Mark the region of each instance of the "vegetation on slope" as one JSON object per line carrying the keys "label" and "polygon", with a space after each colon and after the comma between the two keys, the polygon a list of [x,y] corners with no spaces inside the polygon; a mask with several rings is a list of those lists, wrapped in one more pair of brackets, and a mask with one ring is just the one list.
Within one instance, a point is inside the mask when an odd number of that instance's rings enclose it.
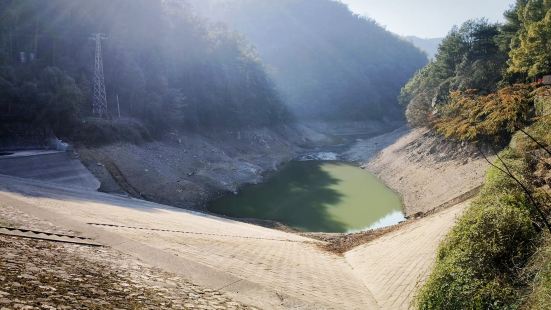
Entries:
{"label": "vegetation on slope", "polygon": [[[519,293],[515,288],[522,284],[518,282],[518,266],[523,266],[533,250],[536,231],[532,223],[527,199],[514,181],[494,167],[488,173],[485,185],[481,193],[442,244],[438,252],[436,267],[419,295],[419,309],[455,309],[512,308],[519,300]],[[500,155],[517,176],[526,179],[528,170],[525,160],[512,150],[507,150]]]}
{"label": "vegetation on slope", "polygon": [[[403,88],[400,100],[407,105],[407,118],[414,126],[428,126],[451,139],[476,143],[483,156],[493,155],[497,158],[488,172],[484,189],[441,246],[433,272],[417,297],[416,304],[419,309],[509,309],[545,307],[546,296],[551,295],[551,290],[546,278],[550,267],[548,259],[544,258],[549,246],[544,240],[550,229],[551,201],[551,87],[542,85],[538,80],[544,75],[551,74],[551,34],[549,21],[551,17],[551,0],[519,0],[506,14],[505,25],[491,24],[483,20],[466,22],[462,27],[453,29],[444,40],[434,61],[424,68]],[[506,145],[505,151],[496,151]]]}
{"label": "vegetation on slope", "polygon": [[454,28],[443,41],[436,57],[429,65],[421,70],[402,90],[400,98],[402,104],[407,105],[407,118],[413,125],[420,126],[430,125],[439,108],[449,102],[449,93],[456,91],[476,90],[481,94],[489,94],[503,87],[518,83],[532,82],[551,72],[551,0],[518,0],[515,6],[505,13],[506,23],[502,25],[489,23],[485,20],[469,21],[458,28]]}
{"label": "vegetation on slope", "polygon": [[444,104],[448,101],[450,92],[460,90],[476,89],[484,93],[488,93],[496,90],[497,84],[502,78],[502,71],[507,60],[506,55],[498,46],[496,39],[499,35],[499,25],[489,23],[483,20],[467,22],[459,28],[454,28],[442,42],[435,59],[418,73],[401,91],[400,100],[403,104],[408,105],[407,114],[408,121],[414,125],[419,126],[428,125],[433,107]]}
{"label": "vegetation on slope", "polygon": [[403,119],[403,109],[398,104],[396,98],[405,82],[421,67],[427,63],[427,57],[411,44],[387,31],[371,20],[355,15],[341,2],[329,0],[285,0],[269,1],[247,0],[195,0],[190,2],[212,20],[224,22],[243,34],[256,46],[261,57],[292,110],[299,118],[325,120],[331,119],[344,120],[359,120],[389,118]]}
{"label": "vegetation on slope", "polygon": [[139,0],[135,1],[113,0],[74,1],[70,0],[8,0],[0,2],[0,114],[4,119],[21,121],[51,128],[59,135],[72,135],[83,119],[91,115],[91,92],[95,45],[90,39],[91,33],[105,33],[104,50],[105,73],[110,115],[117,115],[117,100],[123,116],[140,120],[154,133],[170,128],[205,129],[269,126],[287,121],[289,116],[286,110],[251,46],[241,38],[219,27],[208,27],[192,14],[185,1]]}
{"label": "vegetation on slope", "polygon": [[529,263],[527,270],[527,275],[532,277],[534,279],[531,288],[528,292],[528,297],[525,306],[526,309],[541,310],[547,310],[551,304],[551,236],[547,233],[538,252],[533,256]]}
{"label": "vegetation on slope", "polygon": [[[417,299],[418,307],[422,309],[513,309],[521,307],[525,301],[527,291],[532,285],[536,275],[536,296],[529,299],[540,299],[551,292],[541,278],[541,274],[534,266],[532,255],[540,248],[544,251],[548,251],[545,245],[541,246],[542,237],[547,231],[540,210],[548,220],[550,212],[549,197],[551,181],[551,157],[540,145],[551,145],[551,120],[548,114],[537,113],[535,122],[514,135],[510,147],[501,152],[493,167],[488,172],[486,182],[481,193],[440,247],[435,268],[428,281],[422,289]],[[546,110],[551,107],[550,88],[541,88],[534,96],[538,102],[545,101]],[[468,138],[473,133],[479,134],[477,128],[466,126],[470,130],[454,132],[451,136]],[[486,126],[493,121],[481,122],[481,134],[486,134]],[[539,263],[543,273],[549,268],[548,263]],[[495,128],[500,132],[509,126],[503,125]],[[525,191],[516,180],[521,182],[529,191]]]}

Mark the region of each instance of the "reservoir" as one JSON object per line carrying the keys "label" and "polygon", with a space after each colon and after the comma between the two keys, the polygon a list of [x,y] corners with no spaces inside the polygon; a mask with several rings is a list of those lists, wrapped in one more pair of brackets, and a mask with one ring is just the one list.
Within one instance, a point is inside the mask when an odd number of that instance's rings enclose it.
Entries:
{"label": "reservoir", "polygon": [[350,164],[331,161],[315,161],[294,161],[288,164],[265,182],[261,184],[247,186],[239,194],[226,196],[210,204],[208,209],[212,212],[236,218],[251,218],[277,221],[299,230],[307,232],[353,232],[384,227],[396,224],[405,219],[402,210],[401,199],[396,193],[385,186],[377,177],[362,169]]}

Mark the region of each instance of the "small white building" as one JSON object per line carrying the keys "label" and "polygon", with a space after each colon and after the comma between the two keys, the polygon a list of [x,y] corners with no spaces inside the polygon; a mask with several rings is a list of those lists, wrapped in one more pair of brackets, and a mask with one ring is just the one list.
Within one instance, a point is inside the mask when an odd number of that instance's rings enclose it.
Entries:
{"label": "small white building", "polygon": [[551,75],[545,75],[547,76],[543,76],[542,81],[543,84],[546,85],[551,85]]}

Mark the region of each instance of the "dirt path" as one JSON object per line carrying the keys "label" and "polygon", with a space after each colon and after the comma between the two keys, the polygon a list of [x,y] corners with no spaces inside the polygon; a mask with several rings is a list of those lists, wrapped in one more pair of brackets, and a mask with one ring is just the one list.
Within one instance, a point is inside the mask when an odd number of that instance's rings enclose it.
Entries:
{"label": "dirt path", "polygon": [[439,238],[446,233],[462,206],[434,215],[341,256],[322,251],[315,240],[288,233],[143,201],[76,189],[64,188],[52,184],[0,176],[0,201],[74,232],[82,234],[125,254],[133,256],[154,267],[177,274],[194,284],[221,292],[238,301],[265,309],[282,308],[321,309],[395,309],[394,304],[404,308],[414,291],[416,281],[427,272],[432,261]]}
{"label": "dirt path", "polygon": [[390,233],[374,241],[351,250],[345,254],[346,260],[362,278],[365,284],[383,309],[408,309],[419,285],[424,282],[430,272],[435,256],[438,245],[470,202],[468,201],[412,223],[396,231]]}

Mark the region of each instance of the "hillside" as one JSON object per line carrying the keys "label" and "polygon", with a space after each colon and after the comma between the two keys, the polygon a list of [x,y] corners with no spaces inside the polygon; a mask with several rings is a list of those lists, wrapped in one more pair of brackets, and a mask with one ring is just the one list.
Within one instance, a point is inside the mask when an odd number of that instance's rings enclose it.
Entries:
{"label": "hillside", "polygon": [[[477,18],[452,28],[444,39],[403,38],[384,29],[376,21],[356,15],[337,0],[0,0],[0,253],[0,306],[17,308],[52,307],[207,309],[548,309],[551,304],[551,0],[518,0],[504,13],[504,23]],[[105,82],[108,106],[105,114],[93,110],[93,97],[101,96],[100,82]],[[437,19],[429,3],[414,3],[428,12],[424,24]],[[379,1],[404,23],[393,4]],[[453,3],[469,14],[474,11],[464,3]]]}
{"label": "hillside", "polygon": [[388,118],[398,119],[402,117],[402,110],[396,101],[400,88],[420,67],[426,64],[426,57],[412,45],[380,27],[376,22],[353,14],[343,3],[327,0],[292,0],[270,1],[240,0],[195,0],[191,2],[203,16],[213,21],[228,24],[230,28],[243,34],[246,39],[253,43],[286,102],[299,119],[344,120],[358,120]]}
{"label": "hillside", "polygon": [[113,118],[118,115],[117,102],[123,118],[137,119],[144,125],[116,122],[108,126],[131,128],[147,136],[146,131],[153,135],[175,129],[200,130],[222,128],[253,128],[279,124],[289,121],[289,116],[263,67],[248,44],[233,34],[218,27],[210,27],[192,15],[188,5],[181,1],[148,1],[102,0],[79,2],[64,0],[41,1],[37,0],[10,1],[0,2],[0,107],[0,113],[6,121],[30,123],[37,127],[50,128],[58,135],[79,140],[87,140],[87,132],[105,132],[98,140],[111,139],[117,130],[108,131],[106,124],[88,120],[84,127],[82,121],[91,116],[92,80],[95,47],[90,38],[93,33],[103,33],[103,57],[109,116]]}
{"label": "hillside", "polygon": [[[96,0],[80,4],[67,0],[0,1],[0,119],[0,149],[43,148],[50,138],[57,136],[72,143],[84,163],[102,183],[101,191],[130,194],[136,197],[183,207],[201,209],[209,201],[224,193],[235,192],[245,184],[261,182],[263,175],[295,157],[307,147],[337,141],[314,131],[370,135],[380,133],[401,123],[401,113],[395,97],[401,82],[395,81],[385,89],[386,80],[377,80],[378,86],[368,86],[372,81],[365,78],[371,67],[381,71],[383,65],[406,66],[410,72],[402,71],[402,82],[413,74],[414,68],[399,59],[399,52],[372,66],[368,56],[381,61],[382,52],[362,44],[357,51],[351,36],[341,37],[342,31],[370,31],[365,38],[387,49],[405,44],[371,22],[355,17],[340,3],[336,14],[328,11],[334,4],[324,4],[318,9],[329,17],[335,14],[343,19],[343,29],[332,31],[321,27],[319,18],[304,19],[305,27],[318,28],[325,33],[323,40],[303,34],[287,43],[286,58],[278,59],[289,69],[306,59],[291,59],[292,53],[310,58],[291,45],[301,40],[304,48],[329,44],[329,40],[339,39],[345,48],[334,44],[315,62],[333,62],[336,56],[342,57],[342,62],[316,67],[308,65],[307,77],[296,70],[288,72],[290,78],[318,79],[322,81],[311,92],[307,111],[315,119],[317,111],[325,115],[319,122],[308,123],[314,130],[295,120],[288,108],[289,99],[273,81],[273,67],[260,56],[250,41],[223,26],[211,24],[196,16],[186,1],[154,1]],[[92,114],[92,82],[95,46],[90,36],[99,31],[107,38],[102,41],[108,108],[107,120]],[[346,102],[335,96],[355,96],[352,90],[363,96]],[[325,82],[336,78],[332,70],[341,75],[338,87]],[[412,55],[423,56],[416,49],[406,44]],[[280,32],[291,32],[282,20]],[[328,119],[339,119],[338,124],[326,124]],[[283,16],[281,11],[274,11],[273,17]],[[366,76],[351,84],[358,74]],[[369,97],[380,97],[376,105]],[[347,118],[361,121],[343,121]],[[365,122],[366,118],[379,118]],[[315,53],[312,47],[306,52]]]}

